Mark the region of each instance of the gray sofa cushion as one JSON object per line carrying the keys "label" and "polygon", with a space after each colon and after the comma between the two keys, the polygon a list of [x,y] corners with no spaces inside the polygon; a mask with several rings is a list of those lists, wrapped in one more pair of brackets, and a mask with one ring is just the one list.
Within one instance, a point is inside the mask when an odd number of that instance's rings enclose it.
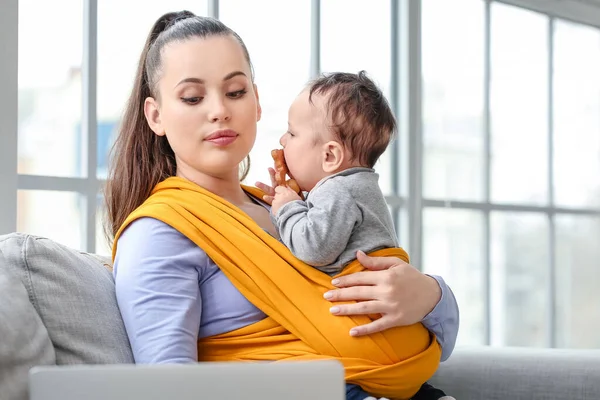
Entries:
{"label": "gray sofa cushion", "polygon": [[566,400],[595,400],[600,398],[600,350],[581,350],[518,348],[473,347],[456,349],[450,359],[442,364],[431,382],[459,400]]}
{"label": "gray sofa cushion", "polygon": [[0,248],[6,259],[6,266],[14,276],[19,278],[27,290],[30,302],[34,306],[44,325],[55,350],[57,364],[133,363],[133,358],[128,340],[116,301],[113,277],[110,271],[95,257],[69,248],[47,239],[21,234],[0,235]]}
{"label": "gray sofa cushion", "polygon": [[14,400],[24,400],[28,399],[27,383],[28,373],[30,368],[37,365],[50,365],[55,364],[55,354],[47,331],[33,306],[29,300],[27,291],[19,279],[7,270],[7,262],[0,250],[0,292],[3,299],[0,303],[0,398]]}

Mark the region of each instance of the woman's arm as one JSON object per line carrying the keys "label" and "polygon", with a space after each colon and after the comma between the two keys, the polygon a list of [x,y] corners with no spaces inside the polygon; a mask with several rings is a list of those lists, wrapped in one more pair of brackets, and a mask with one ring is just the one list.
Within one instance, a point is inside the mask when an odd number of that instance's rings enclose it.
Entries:
{"label": "woman's arm", "polygon": [[442,348],[441,362],[447,360],[454,350],[459,328],[459,308],[455,296],[450,288],[440,276],[430,276],[436,280],[441,290],[441,298],[432,311],[425,316],[421,321],[426,328],[435,335]]}
{"label": "woman's arm", "polygon": [[421,322],[435,335],[442,347],[442,360],[447,360],[454,348],[459,326],[459,312],[456,300],[452,292],[441,277],[432,277],[422,273],[412,266],[395,257],[370,257],[359,251],[357,257],[361,264],[370,270],[333,279],[332,283],[339,288],[326,293],[325,298],[334,302],[354,300],[359,302],[352,304],[335,305],[331,310],[334,315],[358,315],[381,314],[382,317],[368,324],[353,329],[350,334],[357,336],[374,333],[398,326],[403,326]]}
{"label": "woman's arm", "polygon": [[197,344],[202,306],[199,285],[199,270],[202,260],[197,257],[198,247],[170,226],[152,218],[142,218],[132,223],[124,232],[119,240],[114,268],[117,300],[133,352],[136,363],[188,363],[197,361]]}

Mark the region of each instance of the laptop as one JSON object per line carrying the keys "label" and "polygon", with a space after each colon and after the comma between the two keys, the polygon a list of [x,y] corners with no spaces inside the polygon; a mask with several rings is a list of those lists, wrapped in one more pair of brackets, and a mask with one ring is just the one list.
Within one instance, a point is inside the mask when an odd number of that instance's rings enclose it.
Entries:
{"label": "laptop", "polygon": [[29,375],[30,400],[197,400],[206,399],[229,400],[345,400],[344,369],[338,361],[318,361],[235,363],[208,362],[204,363],[180,365],[97,365],[55,366],[33,367]]}

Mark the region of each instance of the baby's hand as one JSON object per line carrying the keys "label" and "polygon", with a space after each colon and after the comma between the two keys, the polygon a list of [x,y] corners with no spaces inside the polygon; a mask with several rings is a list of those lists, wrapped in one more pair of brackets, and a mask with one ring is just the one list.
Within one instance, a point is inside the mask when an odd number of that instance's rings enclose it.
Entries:
{"label": "baby's hand", "polygon": [[298,200],[302,200],[300,196],[293,190],[286,186],[277,186],[275,189],[275,194],[272,201],[272,207],[271,212],[272,210],[273,215],[277,214],[278,210],[284,205],[292,201]]}

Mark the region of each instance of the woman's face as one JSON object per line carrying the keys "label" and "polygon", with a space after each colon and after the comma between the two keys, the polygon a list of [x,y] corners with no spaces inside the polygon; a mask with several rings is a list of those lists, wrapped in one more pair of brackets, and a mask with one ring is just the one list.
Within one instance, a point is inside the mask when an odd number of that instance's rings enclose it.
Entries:
{"label": "woman's face", "polygon": [[178,175],[188,176],[200,173],[222,178],[238,174],[238,166],[249,153],[255,141],[257,124],[261,114],[256,87],[252,82],[250,68],[240,44],[231,36],[216,36],[207,38],[195,38],[181,42],[172,42],[162,49],[162,62],[158,85],[158,98],[146,98],[144,111],[150,127],[158,135],[165,135],[176,156]]}

